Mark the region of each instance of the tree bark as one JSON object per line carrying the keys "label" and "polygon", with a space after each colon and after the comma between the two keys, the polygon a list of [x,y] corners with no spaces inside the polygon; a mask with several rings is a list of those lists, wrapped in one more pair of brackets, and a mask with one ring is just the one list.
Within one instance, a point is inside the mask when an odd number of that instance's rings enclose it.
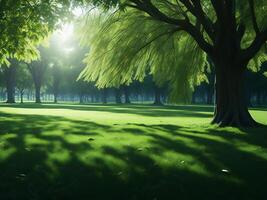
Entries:
{"label": "tree bark", "polygon": [[215,91],[215,109],[214,118],[212,122],[214,124],[218,124],[219,126],[248,127],[253,127],[259,125],[253,119],[249,113],[246,101],[244,83],[244,77],[245,67],[239,62],[235,62],[230,59],[228,61],[223,58],[219,61],[215,61],[216,70]]}
{"label": "tree bark", "polygon": [[5,72],[6,76],[6,87],[7,95],[7,99],[6,103],[15,103],[15,94],[16,78],[16,67],[13,63],[12,61],[10,66],[6,68]]}
{"label": "tree bark", "polygon": [[41,103],[41,95],[40,97],[41,86],[39,84],[35,84],[35,103]]}
{"label": "tree bark", "polygon": [[23,103],[23,99],[24,91],[20,91],[20,101],[21,99],[20,103]]}

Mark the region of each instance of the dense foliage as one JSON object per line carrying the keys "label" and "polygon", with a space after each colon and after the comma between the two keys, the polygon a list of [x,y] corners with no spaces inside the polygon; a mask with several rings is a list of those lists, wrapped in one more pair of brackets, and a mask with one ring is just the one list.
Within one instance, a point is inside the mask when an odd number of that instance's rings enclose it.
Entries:
{"label": "dense foliage", "polygon": [[[209,2],[197,1],[190,6],[189,12],[186,12],[189,3],[185,1],[93,1],[96,5],[113,6],[121,5],[123,12],[113,11],[108,16],[107,14],[91,17],[85,25],[85,35],[82,41],[91,47],[90,53],[86,58],[87,67],[82,76],[87,80],[96,81],[99,87],[117,86],[121,84],[128,84],[134,79],[142,80],[147,73],[153,74],[156,81],[160,84],[166,81],[170,83],[172,90],[171,100],[176,101],[181,99],[179,97],[188,100],[190,96],[190,90],[202,80],[206,80],[203,76],[204,68],[206,64],[206,53],[209,53],[206,47],[210,48],[213,44],[214,37],[214,33],[210,33],[210,28],[205,22],[211,26],[217,21],[214,9],[215,3]],[[244,48],[248,47],[255,37],[255,33],[251,32],[253,28],[253,22],[250,15],[250,6],[246,3],[235,3],[236,23],[243,28],[244,34],[240,45]],[[257,1],[254,6],[257,10],[256,17],[260,25],[257,29],[262,30],[266,27],[265,6],[264,1]],[[157,19],[156,13],[157,14],[167,17],[171,16],[178,21],[182,19],[193,27],[202,35],[195,36],[179,23],[176,25],[166,19]],[[260,51],[250,63],[249,67],[257,70],[264,60],[266,55]],[[196,14],[196,11],[203,2],[203,8],[202,13]],[[200,15],[206,13],[206,19],[201,19]],[[154,12],[142,7],[146,5],[151,8]]]}
{"label": "dense foliage", "polygon": [[[175,101],[183,99],[189,101],[190,99],[190,91],[192,91],[194,85],[199,84],[200,81],[204,79],[203,72],[206,65],[206,55],[200,51],[195,42],[184,34],[177,34],[175,27],[152,20],[144,14],[133,11],[120,14],[112,14],[108,16],[101,16],[90,19],[86,26],[89,29],[84,33],[86,34],[82,41],[91,47],[90,52],[85,60],[88,66],[82,74],[86,80],[96,81],[97,87],[117,87],[124,84],[129,84],[134,80],[143,81],[144,77],[149,73],[153,75],[154,79],[158,85],[162,85],[167,82],[171,85],[171,96],[170,100]],[[183,54],[183,58],[178,56]]]}
{"label": "dense foliage", "polygon": [[39,54],[36,46],[42,42],[54,29],[58,25],[60,21],[65,21],[69,14],[70,1],[66,0],[53,0],[49,1],[43,0],[30,0],[26,1],[22,0],[6,0],[0,2],[0,28],[1,26],[0,35],[0,64],[9,64],[9,59],[14,58],[19,60],[23,60],[29,62],[34,59],[38,58]]}
{"label": "dense foliage", "polygon": [[244,84],[244,75],[247,68],[258,70],[262,63],[266,58],[267,24],[266,15],[267,3],[263,0],[256,1],[250,0],[245,1],[225,0],[218,1],[212,0],[208,1],[200,0],[191,1],[183,0],[174,1],[170,0],[139,0],[105,1],[89,1],[100,9],[109,8],[111,13],[98,20],[91,25],[85,25],[89,31],[93,27],[98,27],[93,32],[96,36],[87,38],[91,45],[91,51],[86,60],[88,65],[82,76],[86,80],[97,81],[99,88],[128,82],[134,79],[140,79],[148,73],[153,74],[155,80],[159,83],[166,81],[170,83],[173,93],[171,100],[179,100],[178,96],[188,97],[188,90],[201,80],[205,80],[203,75],[206,58],[210,59],[216,75],[216,108],[213,122],[222,126],[256,126],[257,124],[250,115],[245,101]]}

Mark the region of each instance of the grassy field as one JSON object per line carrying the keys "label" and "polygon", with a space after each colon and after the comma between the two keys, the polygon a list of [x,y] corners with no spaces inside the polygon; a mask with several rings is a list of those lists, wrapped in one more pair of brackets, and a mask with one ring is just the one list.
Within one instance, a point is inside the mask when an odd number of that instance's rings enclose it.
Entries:
{"label": "grassy field", "polygon": [[[107,105],[73,105],[63,104],[59,105],[51,104],[38,105],[32,104],[14,105],[0,104],[0,199],[28,199],[52,199],[57,200],[64,199],[112,199],[135,200],[139,199],[158,200],[174,199],[233,200],[240,199],[244,200],[267,199],[267,127],[252,129],[220,128],[209,125],[212,115],[212,108],[207,106],[190,106],[160,107],[140,105],[123,106]],[[257,121],[267,124],[267,108],[250,110]]]}

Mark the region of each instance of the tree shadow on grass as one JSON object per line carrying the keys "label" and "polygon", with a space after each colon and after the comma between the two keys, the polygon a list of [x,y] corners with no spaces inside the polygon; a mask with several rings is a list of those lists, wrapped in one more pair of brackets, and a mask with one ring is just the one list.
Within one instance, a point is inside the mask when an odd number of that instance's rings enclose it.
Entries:
{"label": "tree shadow on grass", "polygon": [[[16,115],[1,113],[0,128],[0,191],[1,199],[116,199],[205,199],[262,199],[266,198],[267,172],[267,151],[266,128],[258,129],[242,130],[242,133],[234,133],[226,129],[195,129],[165,124],[155,125],[131,124],[121,127],[115,127],[89,122],[68,119],[61,117],[57,117],[33,115]],[[126,135],[125,141],[119,141],[107,137],[111,134]],[[129,145],[128,140],[142,138],[142,143]],[[222,172],[223,168],[229,172]]]}
{"label": "tree shadow on grass", "polygon": [[70,104],[39,104],[27,103],[25,104],[0,104],[0,108],[3,107],[19,108],[42,109],[63,109],[83,111],[95,111],[100,112],[121,113],[132,114],[144,116],[167,117],[172,117],[176,116],[185,117],[191,117],[210,118],[213,116],[212,112],[214,107],[208,106],[154,106],[138,104],[125,105],[123,104],[118,106],[117,104],[105,104],[107,105],[99,104],[90,104],[82,105],[76,104],[78,105]]}

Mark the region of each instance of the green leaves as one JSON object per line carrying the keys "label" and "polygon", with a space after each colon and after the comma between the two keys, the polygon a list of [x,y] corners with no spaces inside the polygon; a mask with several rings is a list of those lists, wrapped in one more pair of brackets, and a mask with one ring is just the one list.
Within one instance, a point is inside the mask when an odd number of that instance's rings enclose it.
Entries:
{"label": "green leaves", "polygon": [[64,21],[70,13],[69,9],[70,5],[70,1],[66,0],[53,0],[49,1],[45,0],[31,0],[27,1],[21,0],[7,0],[1,1],[0,12],[0,24],[1,28],[0,33],[0,64],[7,64],[7,58],[14,58],[25,61],[30,62],[30,61],[38,58],[38,51],[36,48],[49,34],[58,24],[59,20]]}
{"label": "green leaves", "polygon": [[128,12],[120,13],[115,12],[108,15],[92,16],[84,28],[84,36],[82,40],[83,44],[90,46],[90,51],[85,60],[87,67],[79,77],[89,81],[94,81],[99,88],[110,87],[117,87],[123,84],[129,84],[134,80],[142,81],[146,75],[152,74],[155,81],[159,86],[169,82],[171,93],[169,100],[173,102],[189,100],[194,85],[199,84],[204,78],[203,73],[206,59],[206,55],[201,51],[195,41],[189,36],[183,32],[177,32],[178,28],[152,19],[147,15],[129,8]]}

